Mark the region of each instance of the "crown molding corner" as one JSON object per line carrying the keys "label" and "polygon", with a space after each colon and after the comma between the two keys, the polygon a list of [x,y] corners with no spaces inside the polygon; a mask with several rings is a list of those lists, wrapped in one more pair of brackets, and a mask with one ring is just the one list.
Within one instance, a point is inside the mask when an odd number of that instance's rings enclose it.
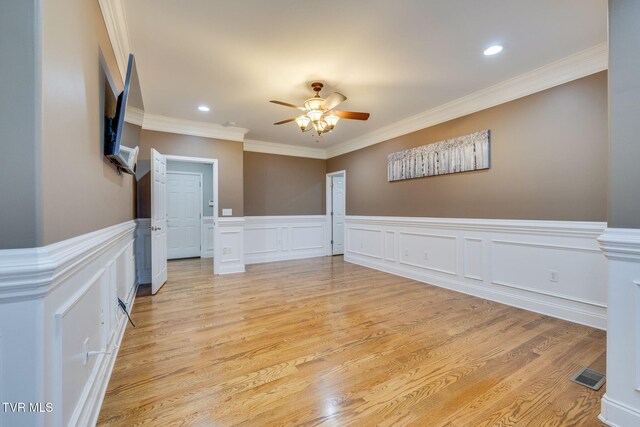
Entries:
{"label": "crown molding corner", "polygon": [[243,147],[244,151],[271,154],[319,159],[325,159],[327,158],[325,149],[308,147],[264,141],[245,139]]}
{"label": "crown molding corner", "polygon": [[250,130],[238,127],[224,126],[218,124],[193,121],[145,113],[142,125],[143,129],[157,131],[187,135],[227,140],[240,142],[244,142],[244,135]]}
{"label": "crown molding corner", "polygon": [[608,69],[608,44],[605,42],[589,48],[497,84],[457,99],[363,135],[333,146],[327,149],[327,158],[331,158],[373,145],[400,136],[517,99]]}
{"label": "crown molding corner", "polygon": [[129,54],[132,50],[126,19],[125,10],[123,0],[98,0],[108,34],[116,59],[121,76],[123,80],[125,79]]}

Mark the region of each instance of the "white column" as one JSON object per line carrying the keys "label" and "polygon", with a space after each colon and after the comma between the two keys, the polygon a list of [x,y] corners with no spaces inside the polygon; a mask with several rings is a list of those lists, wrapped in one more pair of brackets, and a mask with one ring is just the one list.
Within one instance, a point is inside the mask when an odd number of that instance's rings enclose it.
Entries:
{"label": "white column", "polygon": [[640,426],[640,229],[608,228],[599,239],[601,247],[608,260],[608,302],[607,325],[607,372],[606,393],[602,400],[601,420],[611,426]]}

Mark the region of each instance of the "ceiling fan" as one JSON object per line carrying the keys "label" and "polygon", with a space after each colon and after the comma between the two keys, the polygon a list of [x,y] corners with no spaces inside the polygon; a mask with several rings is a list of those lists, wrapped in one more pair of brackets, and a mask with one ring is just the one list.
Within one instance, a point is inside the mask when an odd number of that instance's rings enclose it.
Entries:
{"label": "ceiling fan", "polygon": [[280,101],[271,100],[270,102],[303,111],[304,113],[300,116],[274,123],[274,125],[279,125],[295,121],[303,133],[314,128],[318,135],[329,132],[334,129],[339,119],[367,120],[371,114],[363,112],[351,112],[334,110],[334,108],[347,99],[344,95],[335,92],[326,98],[322,98],[319,94],[323,87],[323,83],[315,82],[310,85],[315,92],[313,97],[306,100],[302,107],[293,104]]}

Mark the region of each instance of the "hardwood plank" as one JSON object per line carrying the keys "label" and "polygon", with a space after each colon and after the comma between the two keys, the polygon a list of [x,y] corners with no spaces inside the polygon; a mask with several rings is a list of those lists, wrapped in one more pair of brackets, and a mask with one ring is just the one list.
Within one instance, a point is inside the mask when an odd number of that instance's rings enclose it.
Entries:
{"label": "hardwood plank", "polygon": [[213,277],[211,260],[182,260],[169,262],[169,281],[155,297],[141,287],[132,317],[139,327],[127,329],[98,421],[102,426],[317,425],[428,425],[432,426],[529,425],[601,425],[597,419],[604,388],[595,392],[570,382],[568,378],[582,365],[603,371],[605,360],[605,334],[597,330],[409,280],[344,262],[340,256],[248,266],[247,273]]}

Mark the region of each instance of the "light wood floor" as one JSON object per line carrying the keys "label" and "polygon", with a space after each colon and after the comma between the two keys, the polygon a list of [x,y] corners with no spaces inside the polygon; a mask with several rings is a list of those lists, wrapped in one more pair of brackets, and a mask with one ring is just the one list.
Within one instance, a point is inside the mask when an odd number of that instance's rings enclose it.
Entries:
{"label": "light wood floor", "polygon": [[248,266],[246,274],[213,277],[210,260],[184,260],[169,263],[169,281],[155,297],[139,292],[132,317],[139,327],[127,329],[100,415],[99,425],[121,426],[318,425],[525,426],[601,426],[597,419],[604,387],[597,393],[568,380],[583,365],[602,371],[605,365],[605,332],[401,278],[344,262],[341,257],[325,258]]}

